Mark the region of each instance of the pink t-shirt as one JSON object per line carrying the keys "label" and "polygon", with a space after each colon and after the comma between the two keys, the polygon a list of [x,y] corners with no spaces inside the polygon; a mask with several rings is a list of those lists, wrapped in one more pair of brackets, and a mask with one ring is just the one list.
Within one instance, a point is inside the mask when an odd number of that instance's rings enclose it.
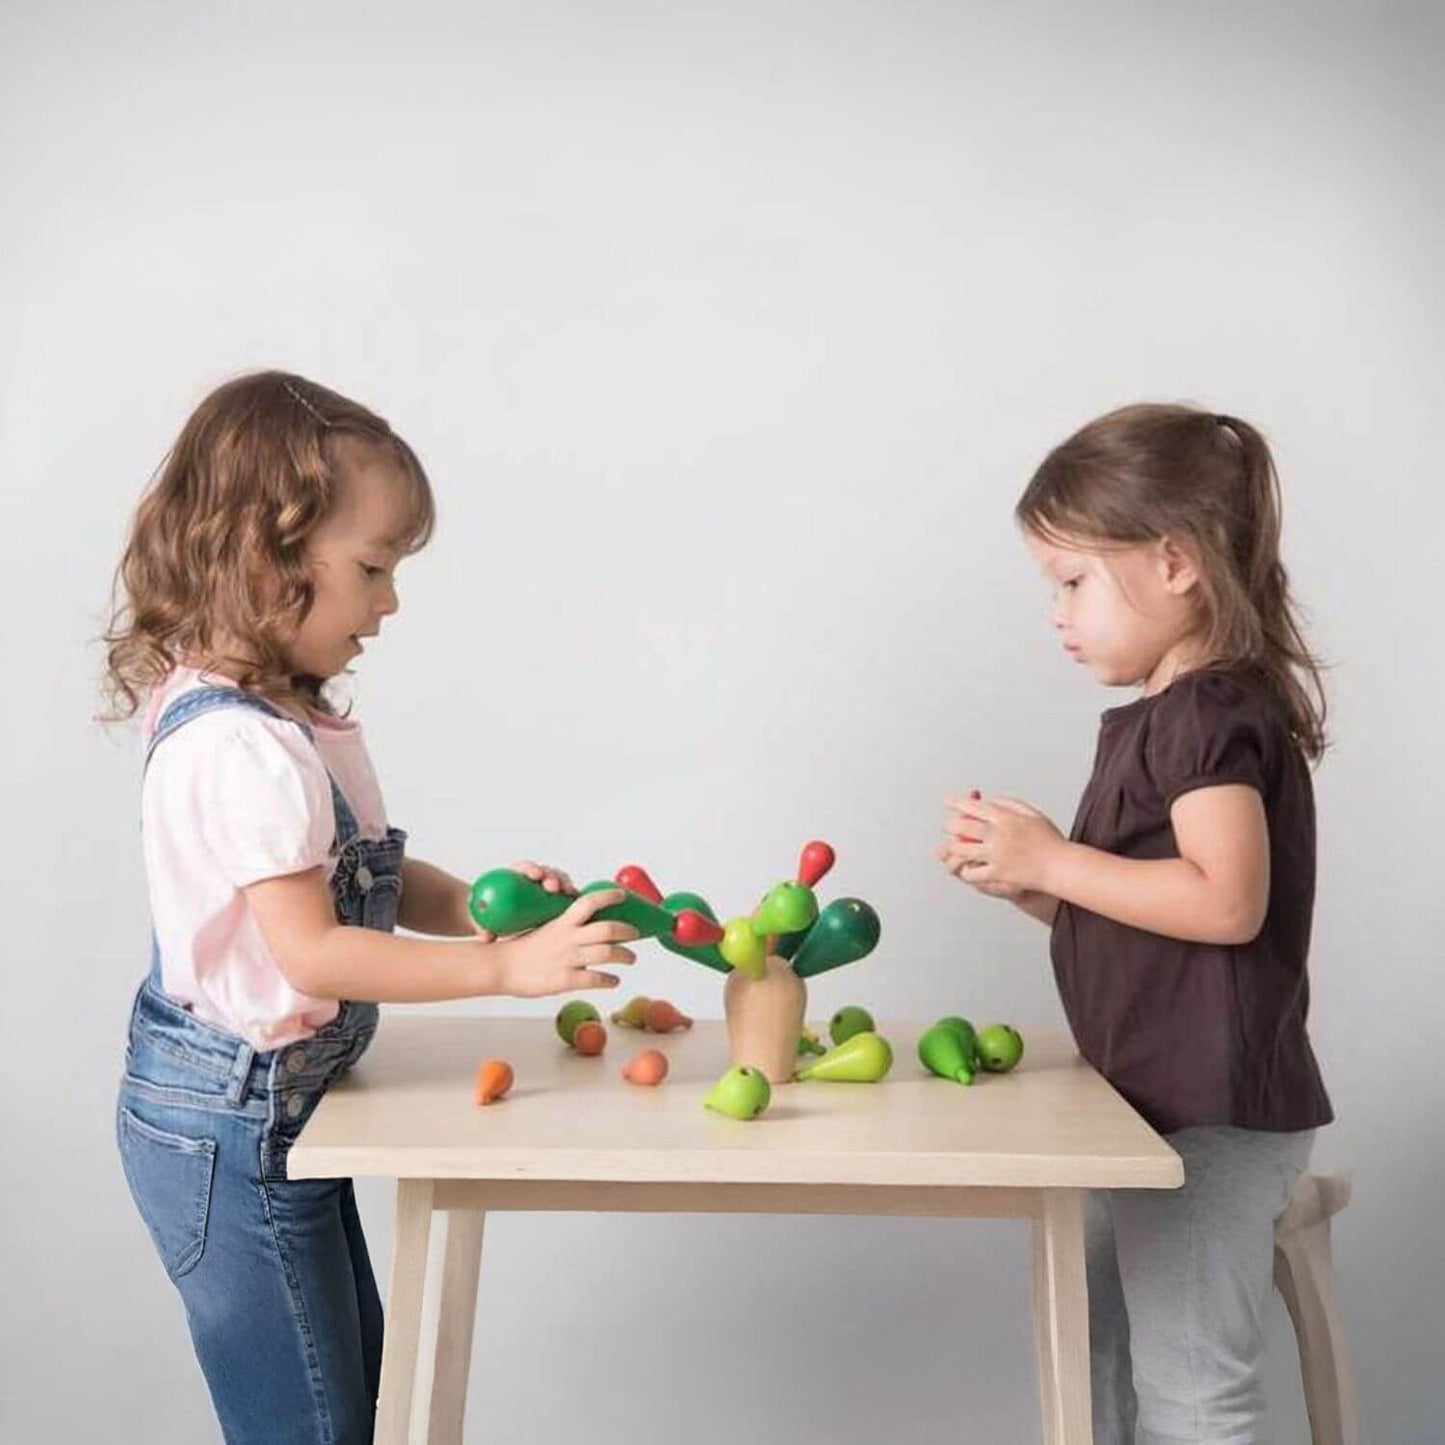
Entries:
{"label": "pink t-shirt", "polygon": [[[335,778],[365,838],[382,838],[387,828],[383,799],[357,722],[313,716],[314,747],[295,723],[278,720],[249,707],[227,707],[196,716],[158,745],[146,773],[142,795],[143,843],[152,920],[161,954],[163,989],[200,1018],[266,1051],[308,1036],[338,1014],[337,1001],[313,998],[290,987],[267,945],[242,890],[256,881],[324,866],[331,877],[335,816],[327,769]],[[178,667],[152,695],[143,722],[143,743],[148,746],[161,713],[180,695],[204,683],[228,684],[226,679]]]}

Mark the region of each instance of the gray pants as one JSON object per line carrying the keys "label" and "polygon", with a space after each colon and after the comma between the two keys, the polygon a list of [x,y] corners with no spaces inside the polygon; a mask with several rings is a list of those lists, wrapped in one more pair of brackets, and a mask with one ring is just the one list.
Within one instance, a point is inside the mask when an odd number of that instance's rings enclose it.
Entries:
{"label": "gray pants", "polygon": [[1315,1131],[1281,1134],[1229,1128],[1197,1128],[1167,1136],[1184,1163],[1185,1183],[1178,1191],[1122,1190],[1091,1193],[1085,1206],[1095,1445],[1135,1445],[1136,1438],[1151,1445],[1264,1445],[1265,1415],[1260,1376],[1264,1310],[1272,1282],[1273,1228],[1309,1158]]}

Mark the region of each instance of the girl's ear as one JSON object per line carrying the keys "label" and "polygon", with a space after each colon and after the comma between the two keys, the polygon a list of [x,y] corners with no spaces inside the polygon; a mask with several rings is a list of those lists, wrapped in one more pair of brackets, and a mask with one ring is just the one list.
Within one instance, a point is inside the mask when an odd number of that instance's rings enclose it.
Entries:
{"label": "girl's ear", "polygon": [[1169,537],[1163,537],[1158,544],[1158,562],[1160,579],[1168,592],[1184,597],[1201,584],[1201,572],[1194,554],[1191,550]]}

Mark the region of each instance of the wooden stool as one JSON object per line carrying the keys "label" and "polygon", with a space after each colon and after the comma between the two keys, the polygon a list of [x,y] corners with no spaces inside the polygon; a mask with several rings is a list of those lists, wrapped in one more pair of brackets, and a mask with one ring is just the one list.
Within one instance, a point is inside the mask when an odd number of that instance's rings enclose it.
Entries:
{"label": "wooden stool", "polygon": [[1367,1445],[1359,1414],[1351,1353],[1337,1303],[1331,1248],[1331,1217],[1345,1208],[1351,1196],[1351,1180],[1349,1175],[1317,1176],[1302,1175],[1275,1229],[1274,1279],[1294,1324],[1313,1445]]}

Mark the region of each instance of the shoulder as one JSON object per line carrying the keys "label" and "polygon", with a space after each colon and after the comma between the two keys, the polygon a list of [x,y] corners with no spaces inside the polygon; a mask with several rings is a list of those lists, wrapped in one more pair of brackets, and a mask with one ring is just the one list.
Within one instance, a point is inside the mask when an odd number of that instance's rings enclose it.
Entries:
{"label": "shoulder", "polygon": [[147,770],[147,784],[170,793],[178,788],[217,796],[229,794],[253,802],[259,797],[281,795],[291,801],[309,804],[329,795],[329,782],[323,761],[299,724],[244,706],[230,706],[203,713],[180,726],[156,745]]}
{"label": "shoulder", "polygon": [[1154,728],[1170,728],[1184,726],[1217,725],[1237,719],[1247,721],[1263,729],[1285,728],[1285,717],[1267,681],[1245,668],[1201,668],[1177,678],[1156,700],[1150,720]]}
{"label": "shoulder", "polygon": [[1195,786],[1239,781],[1265,791],[1277,770],[1289,738],[1284,715],[1267,682],[1244,668],[1207,668],[1183,675],[1157,696],[1149,712],[1144,746],[1149,769],[1168,801]]}
{"label": "shoulder", "polygon": [[159,741],[146,771],[142,809],[144,830],[161,850],[183,848],[214,865],[234,887],[325,864],[335,837],[335,808],[328,770],[300,726],[244,706],[228,706],[193,718]]}

